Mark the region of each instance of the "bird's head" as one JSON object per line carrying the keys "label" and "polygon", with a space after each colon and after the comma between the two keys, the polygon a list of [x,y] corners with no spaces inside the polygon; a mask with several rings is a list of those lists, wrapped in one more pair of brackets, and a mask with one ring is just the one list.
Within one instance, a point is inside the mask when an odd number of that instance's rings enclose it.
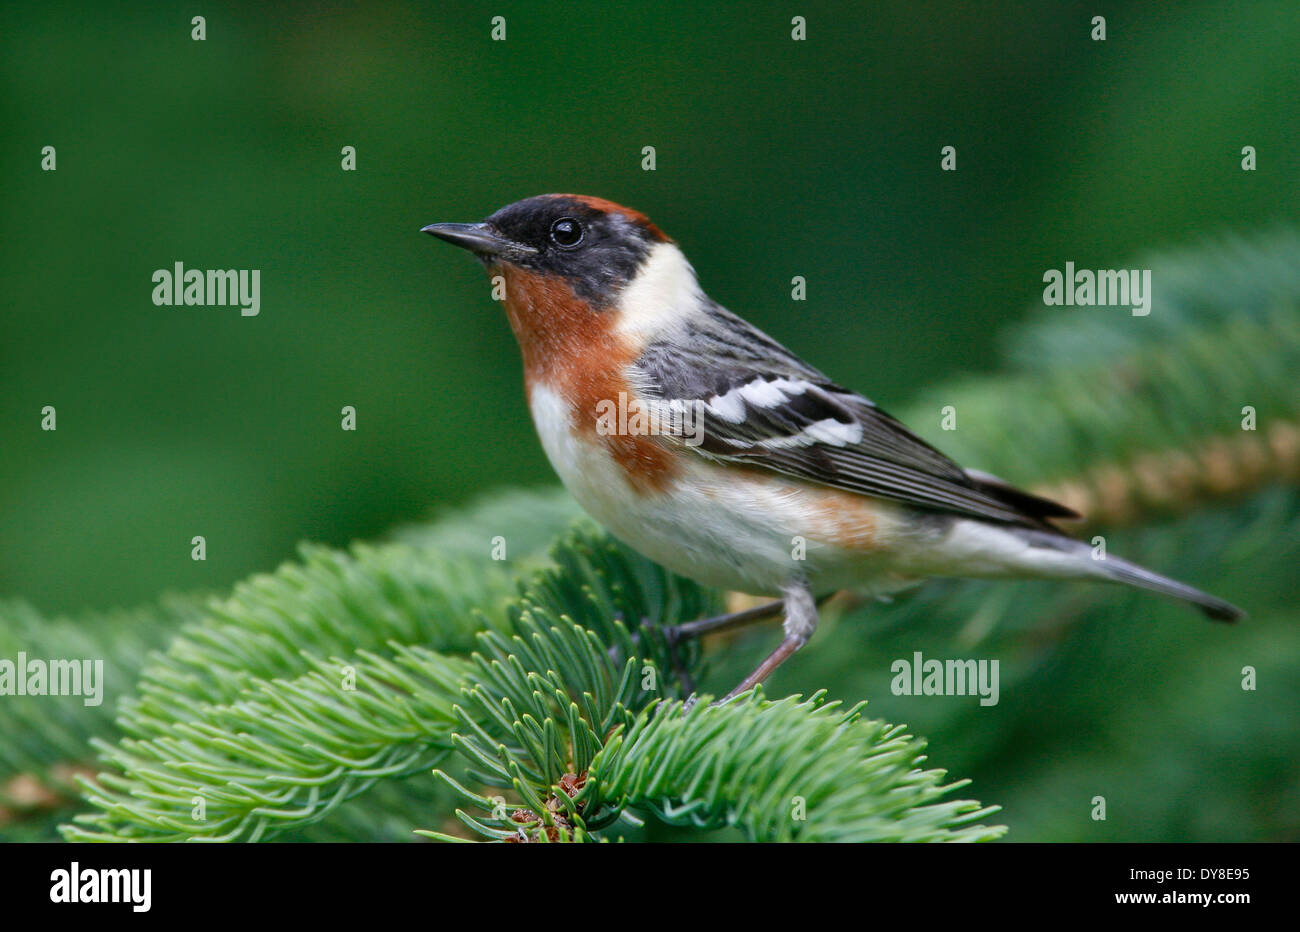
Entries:
{"label": "bird's head", "polygon": [[639,212],[600,198],[566,194],[549,194],[528,198],[505,206],[479,223],[433,223],[422,230],[473,253],[490,269],[560,280],[576,295],[597,310],[613,306],[659,245],[672,243],[659,228]]}
{"label": "bird's head", "polygon": [[699,312],[704,299],[690,265],[675,244],[643,214],[603,199],[581,195],[555,194],[532,197],[506,206],[479,223],[433,223],[422,230],[468,250],[480,259],[493,277],[502,276],[506,314],[524,353],[525,367],[530,379],[540,371],[565,366],[577,369],[606,360],[631,358],[645,345]]}

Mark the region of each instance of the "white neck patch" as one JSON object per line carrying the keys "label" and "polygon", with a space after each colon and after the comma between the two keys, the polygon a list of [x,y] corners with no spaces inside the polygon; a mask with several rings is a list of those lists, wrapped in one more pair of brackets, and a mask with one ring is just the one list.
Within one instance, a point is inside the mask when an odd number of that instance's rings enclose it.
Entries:
{"label": "white neck patch", "polygon": [[620,297],[618,331],[644,344],[674,325],[683,321],[699,310],[703,297],[694,270],[678,247],[669,241],[654,245],[635,277],[624,289]]}

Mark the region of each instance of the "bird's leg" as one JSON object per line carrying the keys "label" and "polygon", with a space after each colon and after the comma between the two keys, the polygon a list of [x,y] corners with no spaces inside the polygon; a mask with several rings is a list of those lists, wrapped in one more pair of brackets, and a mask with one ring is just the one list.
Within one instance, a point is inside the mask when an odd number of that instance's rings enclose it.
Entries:
{"label": "bird's leg", "polygon": [[783,608],[783,601],[779,600],[742,611],[715,616],[664,628],[663,632],[678,679],[688,697],[685,708],[690,709],[695,703],[695,685],[694,680],[679,660],[677,646],[684,639],[701,636],[707,633],[740,627],[778,616]]}
{"label": "bird's leg", "polygon": [[694,695],[696,691],[696,684],[694,678],[681,660],[678,651],[679,640],[669,639],[667,643],[670,661],[675,675],[682,689],[684,695],[688,697]]}
{"label": "bird's leg", "polygon": [[818,616],[817,603],[806,581],[797,580],[783,589],[784,598],[782,603],[785,607],[784,638],[780,645],[759,666],[717,703],[724,703],[745,692],[762,682],[786,660],[808,641],[817,626]]}
{"label": "bird's leg", "polygon": [[708,633],[742,626],[778,616],[783,608],[783,602],[778,600],[742,611],[714,616],[668,627],[663,631],[671,642],[702,635]]}
{"label": "bird's leg", "polygon": [[[743,626],[765,620],[781,614],[790,599],[794,598],[799,605],[787,611],[786,636],[782,643],[759,667],[717,704],[724,702],[760,683],[785,660],[807,641],[817,624],[817,607],[833,597],[834,591],[813,600],[806,583],[801,581],[784,589],[785,598],[738,612],[715,616],[664,628],[663,633],[668,643],[671,657],[676,661],[676,645],[683,639]],[[689,695],[694,693],[694,688],[680,666],[677,671]],[[691,695],[684,707],[687,711],[695,705],[696,697]],[[792,635],[791,618],[798,619],[792,629],[804,633]]]}
{"label": "bird's leg", "polygon": [[[776,600],[743,611],[714,616],[664,628],[663,632],[671,643],[688,638],[747,625],[775,617],[781,614],[785,606],[784,600]],[[816,605],[820,606],[836,594],[832,591],[816,599]]]}
{"label": "bird's leg", "polygon": [[[686,694],[691,697],[695,692],[694,680],[681,662],[677,650],[679,644],[684,640],[709,633],[743,626],[774,617],[781,613],[784,603],[779,600],[739,612],[723,614],[663,628],[662,632],[667,644],[674,671]],[[694,704],[693,698],[689,703]]]}

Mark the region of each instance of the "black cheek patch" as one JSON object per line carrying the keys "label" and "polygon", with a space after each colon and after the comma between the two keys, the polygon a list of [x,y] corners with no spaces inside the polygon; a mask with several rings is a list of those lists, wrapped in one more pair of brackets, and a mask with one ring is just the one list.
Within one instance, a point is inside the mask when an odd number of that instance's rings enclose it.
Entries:
{"label": "black cheek patch", "polygon": [[[563,278],[577,294],[597,309],[606,310],[615,303],[619,291],[630,281],[656,241],[647,229],[622,214],[600,211],[578,198],[542,196],[508,205],[486,221],[503,235],[537,249],[536,253],[514,259],[514,263],[530,272]],[[575,248],[562,248],[550,239],[552,223],[564,217],[571,217],[583,225],[583,238]]]}
{"label": "black cheek patch", "polygon": [[555,273],[563,275],[570,283],[575,292],[598,308],[605,309],[613,305],[621,289],[633,278],[649,251],[646,245],[638,240],[630,243],[597,242],[585,247],[580,247],[565,254],[551,256]]}

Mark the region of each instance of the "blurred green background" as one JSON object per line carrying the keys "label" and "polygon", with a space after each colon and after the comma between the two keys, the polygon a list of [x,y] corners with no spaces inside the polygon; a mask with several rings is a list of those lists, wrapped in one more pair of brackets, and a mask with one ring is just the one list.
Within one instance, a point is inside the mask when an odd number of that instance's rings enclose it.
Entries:
{"label": "blurred green background", "polygon": [[[416,231],[429,221],[477,219],[517,198],[553,190],[596,194],[642,208],[684,246],[708,291],[844,382],[897,410],[917,388],[958,372],[997,369],[999,332],[1041,300],[1042,272],[1072,259],[1082,267],[1118,267],[1153,249],[1225,229],[1253,230],[1297,214],[1300,12],[1293,3],[1059,4],[822,4],[801,2],[762,10],[741,5],[472,3],[112,5],[6,7],[0,32],[4,316],[0,325],[0,595],[27,597],[46,612],[138,602],[166,588],[220,587],[290,556],[299,539],[342,544],[498,486],[553,483],[523,403],[517,350],[478,266]],[[244,319],[235,308],[153,306],[151,273],[178,260],[190,267],[262,269],[262,314]],[[957,146],[958,172],[939,171],[941,146]],[[358,431],[339,430],[340,407],[357,406]],[[791,276],[807,277],[808,301],[789,301]],[[808,41],[790,41],[791,15],[807,17]],[[1240,148],[1257,147],[1259,171],[1240,171]],[[1107,41],[1089,39],[1091,16],[1107,15]],[[58,432],[39,430],[40,409],[57,407]],[[490,18],[507,16],[507,41],[490,41]],[[207,536],[208,561],[189,559],[193,535]],[[57,147],[57,172],[39,170],[44,145]],[[356,146],[358,171],[340,170],[342,146]],[[657,171],[641,171],[641,146],[657,147]],[[207,17],[207,41],[190,40],[194,13]]]}

